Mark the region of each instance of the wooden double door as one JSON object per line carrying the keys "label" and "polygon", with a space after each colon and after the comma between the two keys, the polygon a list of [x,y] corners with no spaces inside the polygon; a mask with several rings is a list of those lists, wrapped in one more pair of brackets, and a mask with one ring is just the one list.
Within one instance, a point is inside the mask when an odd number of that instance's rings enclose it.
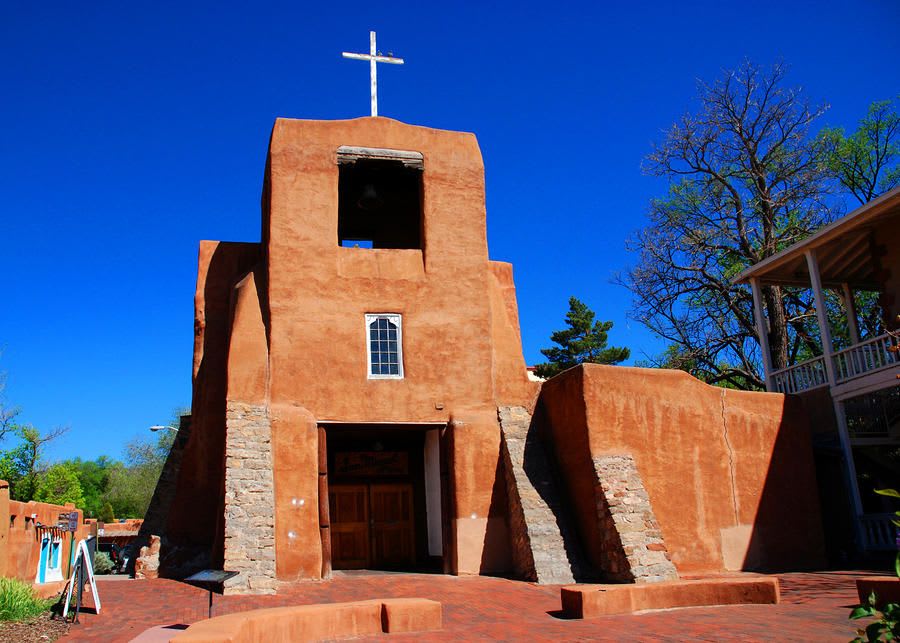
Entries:
{"label": "wooden double door", "polygon": [[372,483],[368,484],[331,484],[328,495],[331,525],[332,565],[334,569],[392,569],[413,567],[416,563],[415,538],[415,525],[413,517],[413,485],[406,483]]}

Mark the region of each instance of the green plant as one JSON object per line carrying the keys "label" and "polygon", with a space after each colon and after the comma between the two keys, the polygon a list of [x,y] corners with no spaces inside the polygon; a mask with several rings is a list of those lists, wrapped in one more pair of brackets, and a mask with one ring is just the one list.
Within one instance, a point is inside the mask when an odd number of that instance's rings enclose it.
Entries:
{"label": "green plant", "polygon": [[109,574],[114,570],[114,565],[111,559],[107,553],[99,551],[95,553],[93,563],[93,569],[94,573],[100,575]]}
{"label": "green plant", "polygon": [[[875,493],[888,497],[891,497],[900,499],[900,492],[893,489],[883,489],[879,490],[875,490]],[[895,573],[900,579],[900,536],[898,536],[897,546],[898,548],[898,552],[895,559]],[[892,520],[893,524],[900,529],[900,511],[894,511],[896,518]]]}
{"label": "green plant", "polygon": [[0,621],[19,621],[35,617],[48,610],[53,601],[38,598],[34,594],[32,587],[28,584],[14,578],[0,577]]}
{"label": "green plant", "polygon": [[[855,620],[866,618],[878,618],[863,629],[857,629],[858,636],[853,639],[853,643],[869,641],[893,641],[900,638],[900,605],[893,603],[887,603],[880,610],[875,592],[871,592],[866,602],[862,604],[854,606],[849,618]],[[876,494],[900,499],[900,493],[893,489],[874,490]],[[900,551],[898,551],[894,565],[895,574],[900,578]],[[900,511],[895,511],[897,518],[892,521],[895,526],[900,527]],[[900,549],[900,536],[898,536],[898,549]]]}
{"label": "green plant", "polygon": [[876,594],[871,592],[865,604],[855,606],[850,616],[851,620],[866,618],[877,617],[876,621],[872,622],[863,629],[857,630],[858,636],[853,639],[853,643],[861,642],[892,641],[900,637],[900,607],[895,603],[888,603],[878,610]]}

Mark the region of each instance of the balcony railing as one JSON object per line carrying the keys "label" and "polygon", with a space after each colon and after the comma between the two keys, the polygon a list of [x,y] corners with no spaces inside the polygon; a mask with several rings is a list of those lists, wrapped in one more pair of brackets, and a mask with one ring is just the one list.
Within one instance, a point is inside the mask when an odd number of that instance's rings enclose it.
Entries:
{"label": "balcony railing", "polygon": [[865,514],[861,516],[861,522],[864,536],[866,541],[865,545],[867,550],[874,551],[892,551],[897,549],[897,527],[893,524],[892,520],[896,518],[895,514],[889,513],[881,514]]}
{"label": "balcony railing", "polygon": [[896,364],[900,364],[900,353],[890,351],[891,348],[898,345],[898,339],[890,335],[886,334],[861,342],[833,354],[836,383],[842,383],[859,376],[883,369]]}
{"label": "balcony railing", "polygon": [[[894,366],[900,364],[900,353],[890,348],[900,345],[898,338],[888,334],[884,334],[861,342],[833,354],[833,360],[836,384],[841,384],[854,378]],[[827,385],[828,379],[823,355],[801,363],[772,372],[772,378],[775,386],[774,391],[785,393],[795,393]]]}
{"label": "balcony railing", "polygon": [[782,393],[796,393],[828,384],[828,379],[826,371],[824,358],[820,356],[784,369],[773,371],[772,376],[775,386],[775,391]]}

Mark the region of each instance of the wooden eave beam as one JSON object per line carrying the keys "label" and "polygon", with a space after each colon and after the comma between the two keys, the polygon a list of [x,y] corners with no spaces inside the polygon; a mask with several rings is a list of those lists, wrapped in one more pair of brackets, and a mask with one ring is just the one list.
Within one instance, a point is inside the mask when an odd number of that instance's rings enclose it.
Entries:
{"label": "wooden eave beam", "polygon": [[802,257],[807,251],[817,249],[842,236],[870,225],[876,220],[900,215],[900,187],[895,188],[826,226],[807,238],[746,269],[732,279],[732,283],[746,283],[750,277],[755,277],[762,281],[769,281],[767,275],[790,263],[798,257]]}

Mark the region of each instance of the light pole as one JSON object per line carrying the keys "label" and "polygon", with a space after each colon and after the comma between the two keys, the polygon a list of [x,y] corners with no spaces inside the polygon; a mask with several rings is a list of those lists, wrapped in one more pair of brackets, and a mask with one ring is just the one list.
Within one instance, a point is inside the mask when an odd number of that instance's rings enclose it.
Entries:
{"label": "light pole", "polygon": [[179,429],[175,427],[167,425],[156,425],[148,427],[150,431],[155,432],[167,430],[177,433]]}

